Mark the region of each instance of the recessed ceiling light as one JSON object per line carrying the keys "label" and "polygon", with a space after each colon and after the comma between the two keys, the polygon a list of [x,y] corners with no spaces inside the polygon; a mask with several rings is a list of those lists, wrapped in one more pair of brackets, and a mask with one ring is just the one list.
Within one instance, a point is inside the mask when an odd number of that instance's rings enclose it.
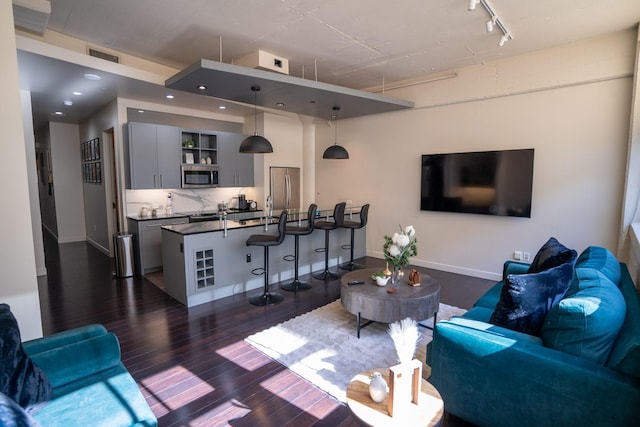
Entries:
{"label": "recessed ceiling light", "polygon": [[74,91],[72,94],[75,96],[79,96],[83,95],[83,93],[78,91]]}
{"label": "recessed ceiling light", "polygon": [[165,96],[167,97],[165,98],[170,99],[174,99],[174,95],[169,94]]}
{"label": "recessed ceiling light", "polygon": [[197,88],[200,90],[206,90],[207,88],[207,86],[200,84],[202,85],[198,85]]}
{"label": "recessed ceiling light", "polygon": [[222,110],[225,110],[227,107],[223,105],[220,105],[218,108]]}
{"label": "recessed ceiling light", "polygon": [[65,100],[64,103],[64,105],[68,106],[72,106],[73,104],[73,102],[69,100]]}
{"label": "recessed ceiling light", "polygon": [[286,105],[282,102],[278,102],[277,104],[276,102],[276,106],[280,108],[282,108]]}
{"label": "recessed ceiling light", "polygon": [[91,80],[96,81],[101,80],[101,77],[95,74],[94,74],[86,73],[88,74],[84,74],[84,78],[88,80]]}

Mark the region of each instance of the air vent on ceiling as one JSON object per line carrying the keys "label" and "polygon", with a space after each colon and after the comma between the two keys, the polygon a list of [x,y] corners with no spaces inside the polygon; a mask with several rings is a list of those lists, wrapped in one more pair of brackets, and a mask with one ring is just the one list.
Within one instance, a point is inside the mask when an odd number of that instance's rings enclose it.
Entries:
{"label": "air vent on ceiling", "polygon": [[49,0],[12,0],[14,20],[14,25],[20,27],[38,34],[43,34],[47,27],[49,18],[51,13],[51,4]]}
{"label": "air vent on ceiling", "polygon": [[235,61],[234,64],[251,68],[273,71],[288,75],[289,71],[288,59],[282,58],[262,50],[258,50]]}
{"label": "air vent on ceiling", "polygon": [[87,49],[89,55],[98,58],[112,62],[117,63],[119,63],[119,57],[113,54],[98,50],[94,48],[88,47]]}

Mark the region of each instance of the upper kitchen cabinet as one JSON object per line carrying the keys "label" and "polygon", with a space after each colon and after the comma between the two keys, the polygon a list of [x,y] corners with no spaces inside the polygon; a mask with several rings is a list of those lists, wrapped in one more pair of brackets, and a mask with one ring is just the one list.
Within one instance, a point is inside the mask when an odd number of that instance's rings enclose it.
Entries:
{"label": "upper kitchen cabinet", "polygon": [[254,186],[254,154],[239,153],[239,146],[246,137],[246,135],[227,133],[218,133],[218,140],[219,181],[221,187],[250,187]]}
{"label": "upper kitchen cabinet", "polygon": [[180,170],[181,156],[180,147],[177,142],[180,138],[180,132],[178,128],[170,126],[131,122],[128,125],[128,146],[129,159],[127,163],[128,169],[128,177],[127,188],[136,189],[157,189],[161,188],[172,189],[181,187]]}

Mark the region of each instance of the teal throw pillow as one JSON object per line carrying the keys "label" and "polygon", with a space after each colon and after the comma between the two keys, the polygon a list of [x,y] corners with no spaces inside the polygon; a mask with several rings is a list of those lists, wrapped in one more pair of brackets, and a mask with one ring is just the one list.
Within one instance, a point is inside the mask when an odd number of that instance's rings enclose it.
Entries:
{"label": "teal throw pillow", "polygon": [[576,262],[576,269],[581,268],[592,268],[598,270],[619,287],[621,278],[621,269],[620,264],[616,257],[607,249],[603,247],[594,246],[590,246],[581,253]]}
{"label": "teal throw pillow", "polygon": [[586,268],[580,268],[576,270],[576,279],[559,304],[551,309],[544,322],[541,333],[544,345],[594,362],[601,365],[605,364],[624,320],[626,309],[626,303],[618,287],[602,273],[598,270]]}
{"label": "teal throw pillow", "polygon": [[530,335],[539,336],[542,325],[547,314],[562,298],[572,282],[574,271],[574,260],[537,273],[508,275],[502,288],[500,298],[490,319],[490,323]]}

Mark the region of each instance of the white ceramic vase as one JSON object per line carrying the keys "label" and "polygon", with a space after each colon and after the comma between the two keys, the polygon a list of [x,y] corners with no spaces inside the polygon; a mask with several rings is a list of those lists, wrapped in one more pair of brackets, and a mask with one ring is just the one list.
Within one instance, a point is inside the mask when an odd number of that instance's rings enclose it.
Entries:
{"label": "white ceramic vase", "polygon": [[384,400],[388,393],[387,384],[380,372],[375,372],[370,376],[369,392],[372,399],[375,403],[380,403]]}

